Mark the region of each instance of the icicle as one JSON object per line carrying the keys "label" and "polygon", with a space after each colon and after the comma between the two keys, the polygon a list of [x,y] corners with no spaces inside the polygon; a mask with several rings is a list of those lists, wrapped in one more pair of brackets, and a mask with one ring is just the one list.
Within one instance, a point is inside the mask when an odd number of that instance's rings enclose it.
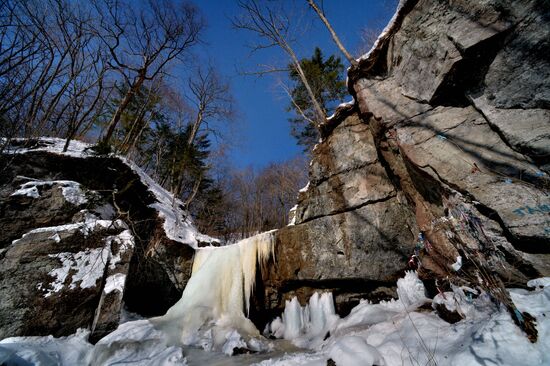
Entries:
{"label": "icicle", "polygon": [[324,293],[320,294],[315,292],[310,298],[308,303],[303,308],[298,301],[296,297],[285,301],[285,308],[281,318],[276,318],[267,328],[275,338],[283,338],[288,340],[292,340],[296,344],[306,344],[303,342],[317,342],[322,341],[327,331],[331,328],[338,317],[335,312],[332,293]]}

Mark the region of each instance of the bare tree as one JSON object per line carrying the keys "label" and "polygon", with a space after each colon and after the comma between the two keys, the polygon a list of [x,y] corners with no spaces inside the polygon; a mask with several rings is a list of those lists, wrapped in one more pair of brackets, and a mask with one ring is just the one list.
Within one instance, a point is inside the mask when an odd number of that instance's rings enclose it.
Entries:
{"label": "bare tree", "polygon": [[258,50],[278,46],[289,56],[292,65],[298,74],[305,87],[310,98],[315,112],[315,121],[316,127],[320,127],[326,119],[326,112],[318,101],[302,68],[299,60],[290,44],[291,37],[289,33],[291,19],[280,9],[275,9],[267,5],[261,5],[255,0],[239,1],[239,5],[244,11],[244,15],[238,18],[233,21],[234,26],[238,28],[254,32],[267,42],[253,46],[253,50]]}
{"label": "bare tree", "polygon": [[330,33],[332,38],[337,46],[346,58],[347,58],[351,65],[356,66],[357,62],[351,55],[344,46],[337,35],[333,28],[321,9],[317,5],[313,0],[307,0],[307,1],[311,8],[315,11]]}
{"label": "bare tree", "polygon": [[[191,148],[201,128],[210,133],[217,133],[210,124],[214,121],[226,120],[231,120],[234,115],[233,100],[230,90],[229,84],[220,77],[212,66],[204,67],[199,66],[193,76],[188,79],[189,94],[187,97],[189,103],[193,109],[193,116],[190,122],[191,128],[187,141],[187,149]],[[183,177],[180,176],[173,186],[172,190],[175,195],[180,195],[182,191]],[[191,194],[184,203],[188,206],[194,198],[197,192],[200,182],[201,177],[198,178]],[[182,158],[179,170],[183,171],[185,167],[185,160]]]}
{"label": "bare tree", "polygon": [[176,59],[181,59],[185,56],[188,49],[199,42],[199,35],[203,27],[203,22],[194,6],[187,3],[177,3],[171,0],[165,0],[159,1],[149,0],[137,7],[130,3],[126,3],[121,0],[103,0],[95,3],[100,19],[98,36],[107,47],[111,57],[110,66],[120,74],[128,87],[127,91],[113,114],[101,141],[108,142],[111,138],[123,113],[145,81],[152,80],[162,73],[170,63]]}
{"label": "bare tree", "polygon": [[5,15],[0,21],[0,114],[21,134],[28,136],[46,133],[66,136],[70,141],[82,126],[88,124],[93,117],[102,95],[103,81],[106,71],[103,51],[90,30],[94,15],[92,9],[83,3],[75,3],[64,0],[26,1],[8,1],[1,5]]}
{"label": "bare tree", "polygon": [[289,211],[296,201],[296,191],[305,184],[307,179],[306,160],[302,157],[279,163],[273,163],[258,171],[250,167],[240,170],[231,170],[226,173],[229,177],[225,185],[225,197],[229,201],[226,215],[229,234],[227,237],[236,240],[249,236],[257,232],[283,227],[287,224]]}

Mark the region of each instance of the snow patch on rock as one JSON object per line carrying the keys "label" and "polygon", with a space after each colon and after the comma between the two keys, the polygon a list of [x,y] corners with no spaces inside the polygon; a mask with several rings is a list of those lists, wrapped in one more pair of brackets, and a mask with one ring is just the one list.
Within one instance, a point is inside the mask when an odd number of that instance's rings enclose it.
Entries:
{"label": "snow patch on rock", "polygon": [[126,275],[122,273],[117,273],[110,276],[106,278],[105,286],[103,291],[107,294],[108,294],[114,291],[119,291],[117,292],[123,293],[126,277]]}
{"label": "snow patch on rock", "polygon": [[48,255],[49,257],[58,258],[63,267],[54,269],[48,273],[55,280],[49,284],[49,288],[42,288],[43,286],[39,285],[39,289],[44,289],[46,292],[43,297],[48,297],[66,287],[67,277],[72,273],[70,281],[68,285],[68,289],[74,289],[78,287],[83,288],[88,288],[96,286],[98,280],[102,278],[106,264],[109,258],[109,252],[107,248],[86,249],[86,250],[76,253],[72,253],[66,252]]}
{"label": "snow patch on rock", "polygon": [[116,243],[118,246],[118,250],[116,254],[112,254],[110,258],[109,268],[114,270],[116,266],[121,260],[121,254],[134,247],[135,243],[134,238],[130,231],[131,230],[124,230],[119,234],[114,236],[110,236],[105,239],[107,248],[111,248],[113,243]]}
{"label": "snow patch on rock", "polygon": [[36,180],[32,180],[21,185],[19,189],[10,195],[13,196],[26,196],[39,199],[40,195],[38,187],[51,186],[59,186],[66,201],[77,206],[87,203],[88,201],[78,182],[65,180],[42,181]]}
{"label": "snow patch on rock", "polygon": [[[99,229],[124,229],[121,233],[106,237],[104,246],[99,248],[87,248],[77,253],[63,252],[49,255],[49,257],[59,259],[61,266],[52,270],[47,274],[54,279],[50,284],[38,283],[37,288],[44,292],[44,297],[48,297],[64,289],[89,288],[96,286],[98,280],[102,278],[108,265],[109,269],[115,269],[116,264],[120,262],[122,253],[134,247],[134,238],[124,222],[120,220],[100,220],[92,214],[84,213],[85,218],[83,222],[43,228],[34,229],[25,234],[19,239],[12,241],[13,246],[23,241],[32,240],[34,235],[45,233],[50,234],[49,238],[57,243],[61,241],[61,235],[70,235],[79,230],[85,236]],[[119,277],[108,278],[110,290],[118,289],[123,290],[124,280]],[[118,249],[115,254],[111,249],[115,241]]]}

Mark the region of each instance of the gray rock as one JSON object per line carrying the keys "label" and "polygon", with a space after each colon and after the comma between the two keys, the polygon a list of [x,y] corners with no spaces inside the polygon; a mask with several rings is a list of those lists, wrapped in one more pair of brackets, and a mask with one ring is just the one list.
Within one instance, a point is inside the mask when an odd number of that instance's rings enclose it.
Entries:
{"label": "gray rock", "polygon": [[387,199],[395,195],[395,190],[388,178],[384,169],[378,162],[377,154],[372,135],[367,125],[363,123],[356,115],[351,115],[336,127],[330,136],[315,148],[310,168],[310,181],[306,191],[300,193],[296,213],[295,223],[301,223],[316,218],[355,209],[367,204]]}
{"label": "gray rock", "polygon": [[[41,152],[31,152],[7,157],[0,155],[0,165],[7,161],[0,179],[0,222],[6,230],[1,237],[0,268],[0,338],[10,336],[47,335],[64,336],[74,333],[79,326],[93,331],[90,340],[94,341],[117,327],[123,302],[130,311],[149,316],[161,315],[178,300],[191,272],[193,248],[168,240],[163,229],[163,222],[149,205],[154,201],[147,188],[131,168],[116,158],[79,158]],[[68,202],[59,184],[40,184],[38,194],[11,196],[23,183],[33,179],[43,181],[75,181],[84,192],[86,200],[71,200],[82,204]],[[127,235],[127,230],[131,231],[136,246],[125,245],[118,235]],[[83,279],[77,264],[88,268],[95,277]],[[71,183],[63,183],[67,186],[78,186]]]}
{"label": "gray rock", "polygon": [[351,114],[337,125],[329,136],[314,149],[310,172],[310,183],[305,191],[300,193],[296,210],[295,225],[280,229],[276,234],[276,263],[264,279],[266,290],[266,306],[270,309],[284,307],[284,299],[296,295],[304,302],[315,290],[330,290],[334,292],[338,311],[345,315],[361,297],[374,299],[387,298],[376,294],[387,293],[377,288],[390,289],[402,274],[413,251],[417,229],[411,212],[404,198],[399,196],[379,160],[374,140],[368,125],[362,122],[356,114]]}
{"label": "gray rock", "polygon": [[[550,224],[550,216],[545,207],[550,204],[547,192],[536,188],[528,181],[523,181],[522,177],[534,177],[538,169],[523,156],[508,147],[480,114],[472,107],[463,108],[439,107],[434,110],[413,118],[402,127],[397,128],[397,139],[404,154],[410,162],[441,182],[471,196],[475,200],[497,213],[507,229],[518,238],[550,238],[550,234],[546,229]],[[523,207],[525,212],[519,211]]]}
{"label": "gray rock", "polygon": [[[392,30],[372,53],[349,71],[348,75],[358,111],[358,116],[350,115],[350,107],[340,110],[330,122],[331,128],[313,153],[309,187],[299,194],[294,225],[277,232],[276,264],[265,279],[265,307],[280,310],[285,298],[296,294],[303,303],[315,290],[334,290],[338,309],[343,309],[357,299],[392,287],[391,283],[407,268],[407,260],[414,252],[418,257],[420,278],[469,282],[475,275],[476,265],[486,266],[488,276],[500,277],[505,284],[524,286],[527,279],[549,274],[550,234],[550,181],[545,171],[549,170],[550,126],[548,92],[550,85],[548,54],[548,6],[536,0],[510,0],[454,1],[420,0],[408,2]],[[451,269],[457,256],[466,251],[472,255],[471,260],[465,259],[460,274]]]}
{"label": "gray rock", "polygon": [[27,234],[9,246],[0,262],[0,292],[3,300],[0,306],[0,338],[24,335],[48,335],[61,336],[74,333],[77,329],[89,327],[94,316],[103,284],[104,275],[113,261],[113,254],[104,239],[120,230],[113,226],[109,228],[98,225],[86,229],[86,223],[79,223],[38,229]]}

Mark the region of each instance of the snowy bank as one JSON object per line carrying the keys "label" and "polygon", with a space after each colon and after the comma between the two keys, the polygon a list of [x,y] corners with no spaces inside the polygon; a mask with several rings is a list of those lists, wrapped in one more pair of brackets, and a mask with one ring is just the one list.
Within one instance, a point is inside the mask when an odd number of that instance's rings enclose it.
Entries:
{"label": "snowy bank", "polygon": [[[174,199],[172,194],[159,185],[138,166],[124,157],[116,155],[112,155],[108,157],[119,159],[139,176],[140,180],[156,201],[148,206],[157,211],[158,215],[163,221],[163,227],[167,237],[172,240],[198,249],[199,243],[214,243],[218,240],[199,233],[194,226],[189,214],[183,208],[183,203],[178,199]],[[25,148],[26,139],[13,139],[3,152],[9,154],[23,154],[33,152],[44,152],[77,158],[86,159],[94,156],[89,149],[92,145],[76,140],[71,140],[67,152],[62,152],[66,140],[58,138],[43,137],[33,141],[31,146]],[[79,194],[79,186],[65,181],[51,181],[47,182],[31,181],[22,185],[13,195],[25,195],[31,197],[38,197],[39,193],[38,188],[42,185],[50,185],[55,184],[60,185],[67,200],[76,204],[85,203],[85,197]]]}
{"label": "snowy bank", "polygon": [[[314,328],[313,316],[306,316],[306,308],[301,308],[301,314],[291,318],[287,317],[284,326],[296,329],[301,321],[309,319],[310,325],[301,325],[302,331],[291,340],[309,347],[313,352],[299,353],[261,362],[261,366],[296,365],[325,366],[330,358],[339,366],[374,365],[476,365],[485,366],[489,364],[510,365],[550,365],[550,289],[547,279],[540,279],[529,284],[539,287],[531,291],[513,289],[509,291],[514,302],[520,311],[527,312],[536,318],[539,337],[537,343],[531,343],[523,332],[515,325],[506,309],[497,307],[485,293],[474,298],[463,295],[462,288],[439,296],[444,297],[446,306],[460,310],[466,318],[454,324],[446,323],[432,311],[419,311],[417,307],[430,300],[425,298],[423,285],[412,271],[398,285],[400,298],[393,301],[374,304],[364,301],[354,308],[346,318],[332,321],[332,326],[327,328],[325,338],[322,342],[306,329]],[[287,302],[287,312],[300,313],[293,301]],[[281,325],[276,323],[275,331],[279,330]],[[309,343],[304,341],[309,335]]]}
{"label": "snowy bank", "polygon": [[[466,318],[454,324],[449,324],[422,305],[431,302],[424,296],[425,289],[414,272],[409,272],[398,284],[400,299],[373,304],[365,300],[355,307],[347,317],[342,319],[335,315],[329,293],[313,296],[306,307],[301,307],[294,298],[288,302],[283,317],[267,328],[307,348],[261,361],[261,357],[236,359],[228,364],[254,364],[262,366],[291,366],[296,365],[325,366],[330,358],[337,366],[380,365],[481,365],[548,365],[550,361],[550,279],[545,278],[530,282],[534,290],[509,289],[512,299],[521,311],[529,313],[536,318],[539,340],[532,344],[514,323],[506,310],[495,305],[487,294],[480,293],[477,297],[463,296],[463,288],[454,287],[454,291],[441,294],[433,301],[461,311]],[[244,250],[243,243],[222,249],[206,249],[180,302],[165,317],[124,323],[113,333],[99,341],[95,347],[86,342],[86,332],[80,332],[73,336],[64,338],[42,337],[11,338],[0,341],[0,361],[21,364],[25,361],[45,360],[43,364],[73,365],[77,364],[112,365],[122,363],[134,365],[187,365],[186,350],[173,336],[196,347],[231,354],[233,350],[246,347],[264,352],[271,352],[278,344],[261,337],[252,329],[246,329],[250,323],[243,315],[242,306],[243,286],[223,285],[220,275],[230,276],[237,281],[250,269],[246,264],[254,251],[252,242],[257,241],[255,259],[259,260],[270,251],[267,236],[247,241],[250,247]],[[217,268],[221,257],[231,258],[241,266]],[[214,291],[204,291],[205,280],[215,281]],[[206,353],[200,364],[209,364]],[[186,307],[191,316],[183,314]]]}

